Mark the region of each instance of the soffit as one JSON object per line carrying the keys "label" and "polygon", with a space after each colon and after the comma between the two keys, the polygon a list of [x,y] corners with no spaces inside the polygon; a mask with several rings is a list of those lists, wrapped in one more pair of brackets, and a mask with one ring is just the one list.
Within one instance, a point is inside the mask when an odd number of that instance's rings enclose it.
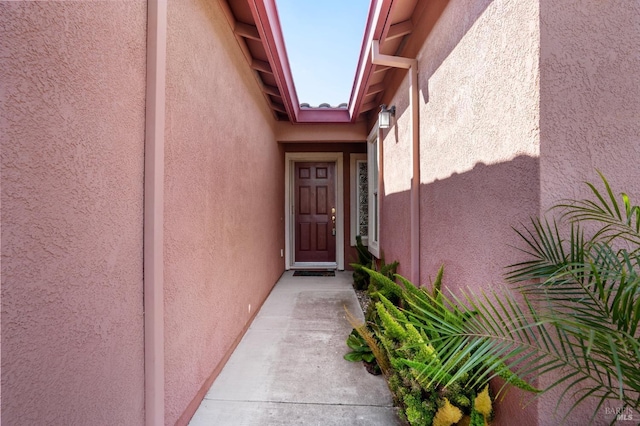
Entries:
{"label": "soffit", "polygon": [[289,120],[289,115],[285,107],[281,90],[273,71],[272,64],[267,53],[263,34],[259,31],[248,0],[219,0],[228,22],[233,32],[239,47],[253,72],[255,78],[262,92],[266,102],[270,108],[276,120]]}
{"label": "soffit", "polygon": [[[296,95],[275,5],[275,0],[219,0],[238,43],[276,120],[294,123],[349,123],[372,120],[386,94],[392,89],[399,72],[403,75],[407,71],[371,64],[371,40],[379,40],[381,54],[403,56],[408,53],[416,54],[416,52],[405,52],[407,45],[420,46],[426,34],[419,24],[430,3],[441,3],[445,0],[372,0],[366,26],[358,65],[348,108],[315,108],[301,107]],[[417,33],[420,40],[411,40],[412,35]]]}

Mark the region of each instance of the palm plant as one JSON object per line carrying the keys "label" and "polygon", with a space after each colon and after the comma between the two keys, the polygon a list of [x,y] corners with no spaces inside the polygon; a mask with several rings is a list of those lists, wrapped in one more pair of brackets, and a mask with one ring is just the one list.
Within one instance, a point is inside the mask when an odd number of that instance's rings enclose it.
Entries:
{"label": "palm plant", "polygon": [[[508,267],[507,280],[517,285],[517,295],[510,292],[446,297],[440,293],[432,304],[410,302],[409,319],[415,327],[430,330],[431,342],[440,356],[439,374],[430,375],[432,381],[455,382],[461,375],[473,372],[472,385],[481,387],[494,377],[510,372],[506,381],[532,380],[548,372],[555,380],[542,391],[557,387],[563,388],[558,404],[567,397],[573,398],[566,416],[586,398],[595,398],[598,403],[593,413],[592,421],[606,400],[616,400],[623,405],[637,410],[640,405],[640,334],[638,327],[640,320],[640,206],[632,205],[626,193],[618,201],[604,176],[600,175],[606,192],[602,193],[593,185],[588,184],[594,196],[594,200],[582,200],[559,203],[555,208],[561,209],[560,222],[534,219],[531,226],[517,232],[523,239],[528,260]],[[450,321],[442,309],[454,312],[466,314],[466,321]],[[563,239],[561,229],[567,229],[568,237]]]}

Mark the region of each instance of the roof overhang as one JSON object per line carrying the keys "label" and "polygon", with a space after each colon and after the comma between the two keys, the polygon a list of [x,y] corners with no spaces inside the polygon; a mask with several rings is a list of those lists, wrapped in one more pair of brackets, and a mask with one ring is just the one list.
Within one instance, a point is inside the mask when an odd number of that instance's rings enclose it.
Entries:
{"label": "roof overhang", "polygon": [[294,124],[315,123],[353,123],[364,120],[371,121],[372,114],[387,97],[392,95],[398,83],[398,72],[403,74],[407,71],[372,64],[371,59],[372,40],[379,40],[380,54],[414,56],[436,20],[428,18],[441,13],[449,0],[372,0],[369,10],[354,82],[347,108],[312,108],[300,106],[290,68],[275,0],[220,0],[237,41],[254,73],[265,97],[277,121],[287,120]]}

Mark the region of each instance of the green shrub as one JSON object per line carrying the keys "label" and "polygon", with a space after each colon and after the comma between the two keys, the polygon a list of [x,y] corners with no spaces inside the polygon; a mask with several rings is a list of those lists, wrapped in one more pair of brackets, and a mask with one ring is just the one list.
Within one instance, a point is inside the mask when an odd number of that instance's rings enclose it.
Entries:
{"label": "green shrub", "polygon": [[464,323],[469,317],[470,313],[445,305],[440,291],[443,272],[441,268],[430,292],[423,288],[419,288],[401,276],[394,276],[400,283],[389,277],[370,269],[364,269],[371,277],[371,295],[375,300],[375,315],[371,318],[370,327],[380,342],[391,367],[386,374],[394,402],[400,409],[401,418],[413,426],[428,426],[439,424],[453,424],[446,422],[452,419],[471,418],[481,418],[484,422],[484,415],[475,412],[472,402],[482,390],[479,384],[474,384],[472,379],[482,373],[488,367],[483,365],[461,373],[454,381],[452,372],[442,373],[446,363],[459,364],[474,351],[470,350],[461,358],[451,359],[442,358],[432,343],[433,338],[438,342],[439,335],[421,313],[425,310],[439,317],[441,321],[449,321],[455,324]]}

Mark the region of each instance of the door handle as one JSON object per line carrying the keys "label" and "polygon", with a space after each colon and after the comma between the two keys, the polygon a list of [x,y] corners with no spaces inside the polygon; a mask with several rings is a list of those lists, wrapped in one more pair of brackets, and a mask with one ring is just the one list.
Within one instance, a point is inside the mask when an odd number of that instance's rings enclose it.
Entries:
{"label": "door handle", "polygon": [[332,236],[336,236],[336,208],[334,207],[332,207],[331,211],[332,215],[331,218],[333,226],[332,232]]}

